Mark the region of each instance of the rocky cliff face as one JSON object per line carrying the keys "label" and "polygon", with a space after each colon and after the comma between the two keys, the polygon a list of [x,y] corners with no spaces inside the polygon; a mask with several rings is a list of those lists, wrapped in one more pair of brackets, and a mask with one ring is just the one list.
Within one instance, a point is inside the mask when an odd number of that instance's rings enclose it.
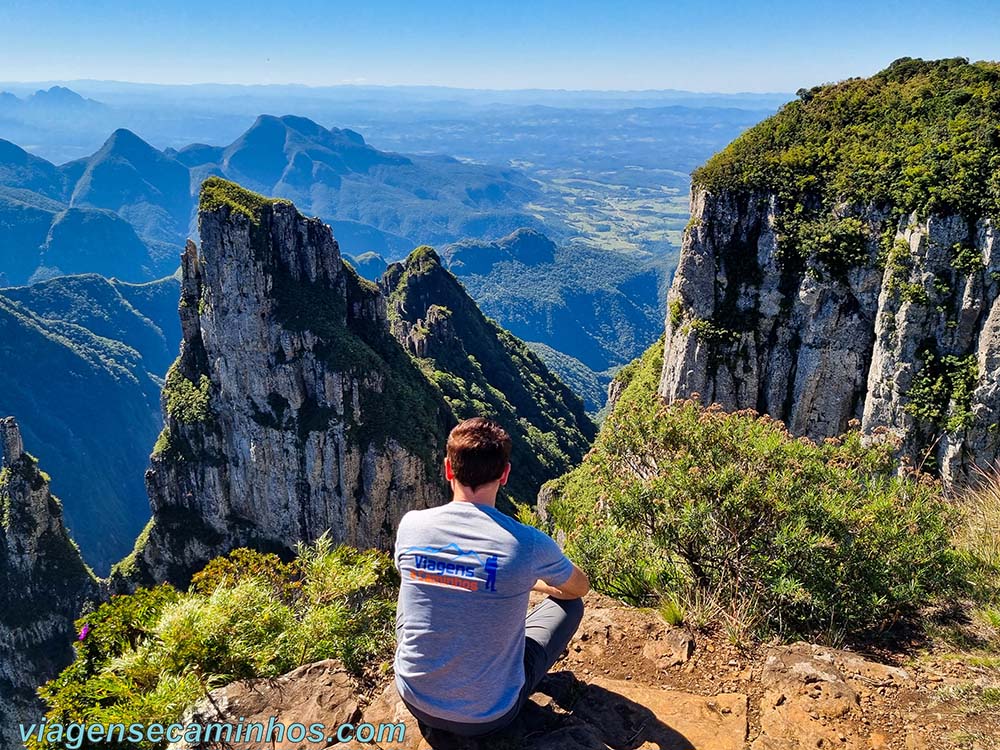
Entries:
{"label": "rocky cliff face", "polygon": [[49,493],[48,478],[38,468],[36,460],[25,452],[19,428],[13,418],[0,419],[0,444],[3,450],[3,467],[0,471],[0,748],[22,747],[18,724],[40,722],[42,709],[35,692],[38,686],[55,675],[72,660],[74,624],[84,602],[99,597],[98,584],[65,530],[60,503]]}
{"label": "rocky cliff face", "polygon": [[888,210],[844,207],[837,220],[852,229],[855,254],[851,263],[839,267],[814,256],[797,266],[790,262],[780,231],[783,220],[776,195],[710,191],[700,188],[692,197],[692,221],[686,233],[679,265],[669,297],[661,394],[669,399],[699,394],[703,403],[718,402],[729,410],[752,408],[784,420],[792,431],[816,439],[837,436],[856,418],[868,434],[887,429],[899,437],[904,454],[938,467],[946,477],[955,478],[973,462],[987,464],[998,456],[997,424],[1000,411],[997,364],[1000,352],[1000,246],[989,220],[971,221],[953,214],[898,217]]}
{"label": "rocky cliff face", "polygon": [[784,420],[794,432],[817,439],[836,436],[855,418],[867,433],[894,432],[903,454],[950,479],[959,477],[973,464],[988,464],[997,457],[1000,398],[996,374],[1000,329],[1000,260],[996,226],[1000,213],[1000,67],[996,63],[902,58],[868,79],[859,78],[803,90],[776,114],[743,134],[693,175],[692,217],[668,303],[667,340],[660,393],[671,399],[697,393],[730,409],[753,408]]}
{"label": "rocky cliff face", "polygon": [[384,300],[374,285],[362,280],[343,262],[328,225],[302,217],[288,201],[269,201],[221,180],[208,180],[203,188],[199,218],[201,250],[189,243],[183,258],[181,355],[167,376],[164,395],[166,426],[156,446],[146,480],[154,517],[131,557],[116,570],[115,585],[123,589],[140,582],[167,580],[183,583],[210,558],[240,545],[283,551],[330,530],[336,540],[363,546],[387,547],[403,512],[444,501],[440,470],[441,450],[451,415],[443,399],[388,333]]}

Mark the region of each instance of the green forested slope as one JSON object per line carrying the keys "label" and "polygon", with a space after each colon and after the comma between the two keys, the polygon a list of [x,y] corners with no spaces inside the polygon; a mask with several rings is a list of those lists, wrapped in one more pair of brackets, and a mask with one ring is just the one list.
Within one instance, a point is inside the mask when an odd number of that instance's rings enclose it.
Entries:
{"label": "green forested slope", "polygon": [[27,287],[0,289],[0,414],[16,416],[28,443],[53,475],[53,490],[64,502],[68,527],[90,563],[101,573],[125,554],[150,514],[142,475],[161,425],[159,394],[163,376],[176,353],[179,336],[176,309],[180,283],[172,278],[143,285],[130,285],[91,275],[55,279]]}
{"label": "green forested slope", "polygon": [[[467,240],[444,248],[441,255],[447,268],[458,277],[484,313],[527,343],[543,345],[537,350],[547,364],[584,397],[589,411],[595,413],[604,405],[604,391],[610,379],[609,372],[639,356],[662,332],[664,295],[669,268],[661,261],[573,245],[561,246],[538,232],[522,229],[496,241]],[[556,352],[555,356],[547,356],[546,346]]]}

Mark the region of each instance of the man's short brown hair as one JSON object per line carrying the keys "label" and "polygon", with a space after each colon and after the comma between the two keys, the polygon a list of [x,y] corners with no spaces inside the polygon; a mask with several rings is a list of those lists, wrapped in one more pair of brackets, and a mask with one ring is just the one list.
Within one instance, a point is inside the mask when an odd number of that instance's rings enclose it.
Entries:
{"label": "man's short brown hair", "polygon": [[450,433],[447,444],[447,454],[455,477],[459,483],[474,490],[481,486],[497,480],[502,476],[510,460],[511,448],[511,439],[507,432],[496,422],[487,418],[477,417],[460,422]]}

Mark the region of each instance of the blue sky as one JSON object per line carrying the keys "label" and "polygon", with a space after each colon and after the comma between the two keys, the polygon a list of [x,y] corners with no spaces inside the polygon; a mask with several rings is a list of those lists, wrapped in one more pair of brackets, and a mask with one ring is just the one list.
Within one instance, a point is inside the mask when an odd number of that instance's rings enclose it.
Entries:
{"label": "blue sky", "polygon": [[897,57],[968,57],[974,60],[1000,58],[1000,1],[956,0],[949,2],[819,2],[715,0],[711,2],[613,1],[454,2],[450,0],[312,2],[269,0],[192,0],[150,3],[116,0],[4,0],[0,6],[0,80],[39,81],[86,78],[165,83],[429,84],[479,88],[680,89],[707,91],[793,91],[801,86],[873,73]]}

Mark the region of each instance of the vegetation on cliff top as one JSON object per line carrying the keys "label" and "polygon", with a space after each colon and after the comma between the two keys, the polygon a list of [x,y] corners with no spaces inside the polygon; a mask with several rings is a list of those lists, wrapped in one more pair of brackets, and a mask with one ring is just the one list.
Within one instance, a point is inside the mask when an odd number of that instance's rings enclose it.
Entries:
{"label": "vegetation on cliff top", "polygon": [[[215,560],[193,579],[189,592],[180,592],[167,585],[113,598],[76,622],[82,637],[75,645],[75,661],[41,690],[50,723],[84,722],[90,724],[172,723],[179,720],[184,709],[205,696],[208,690],[236,680],[279,676],[302,664],[329,658],[340,659],[360,680],[391,657],[397,576],[390,559],[385,553],[332,546],[325,536],[310,546],[300,546],[298,559],[286,564],[275,556],[242,549]],[[31,741],[30,748],[59,746]]]}
{"label": "vegetation on cliff top", "polygon": [[839,203],[873,204],[926,214],[947,212],[972,217],[1000,217],[1000,64],[993,62],[970,63],[961,58],[930,61],[903,57],[869,79],[855,78],[798,92],[800,98],[785,105],[778,113],[746,132],[694,173],[694,184],[712,190],[756,191],[779,194],[791,210],[818,202],[829,208]]}
{"label": "vegetation on cliff top", "polygon": [[225,206],[246,216],[254,223],[258,222],[261,213],[265,207],[279,203],[290,204],[288,200],[267,197],[246,189],[236,183],[213,175],[202,182],[199,201],[199,211],[213,211]]}
{"label": "vegetation on cliff top", "polygon": [[[844,280],[851,268],[885,262],[893,251],[894,240],[905,216],[960,215],[968,221],[970,247],[978,220],[1000,221],[1000,62],[969,62],[961,57],[934,61],[902,58],[868,79],[855,78],[798,92],[799,98],[785,105],[779,112],[743,134],[694,173],[693,185],[713,192],[776,197],[778,258],[791,278],[805,272],[819,279]],[[964,274],[975,269],[974,251],[956,256],[955,268]]]}
{"label": "vegetation on cliff top", "polygon": [[706,600],[756,634],[837,638],[869,628],[881,629],[940,596],[959,591],[967,557],[953,546],[949,536],[958,519],[956,508],[944,501],[939,485],[926,477],[897,476],[889,443],[865,447],[857,431],[819,444],[791,436],[782,423],[750,411],[727,414],[716,407],[705,408],[690,400],[668,405],[656,396],[663,347],[658,343],[635,365],[623,370],[624,391],[583,465],[554,484],[556,498],[548,508],[557,528],[566,534],[570,550],[591,574],[596,588],[641,605],[665,600],[675,612]]}

